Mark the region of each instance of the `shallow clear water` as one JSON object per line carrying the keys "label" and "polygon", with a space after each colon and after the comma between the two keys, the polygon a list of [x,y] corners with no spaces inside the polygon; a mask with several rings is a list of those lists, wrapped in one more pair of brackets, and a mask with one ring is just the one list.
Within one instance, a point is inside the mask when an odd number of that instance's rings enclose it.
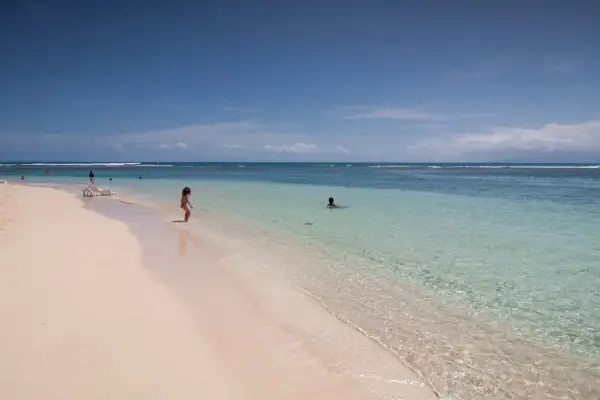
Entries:
{"label": "shallow clear water", "polygon": [[[291,269],[301,285],[337,312],[397,352],[402,360],[421,370],[441,392],[463,399],[486,395],[501,398],[594,398],[600,385],[600,312],[600,170],[586,166],[499,168],[477,168],[473,165],[414,166],[255,164],[251,165],[213,164],[194,167],[94,167],[99,185],[116,188],[120,194],[147,204],[178,204],[181,188],[189,185],[193,189],[192,202],[197,206],[193,216],[197,222],[234,221],[238,229],[263,229],[262,236],[272,235],[265,250],[274,254]],[[0,168],[0,174],[13,178],[26,173],[29,182],[81,183],[86,180],[87,168],[70,167],[12,166]],[[331,195],[343,209],[330,210],[324,206]]]}

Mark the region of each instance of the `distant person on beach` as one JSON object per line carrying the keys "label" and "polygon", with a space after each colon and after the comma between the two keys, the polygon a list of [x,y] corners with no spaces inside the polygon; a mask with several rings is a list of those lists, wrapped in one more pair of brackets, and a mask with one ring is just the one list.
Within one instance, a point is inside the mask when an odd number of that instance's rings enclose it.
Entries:
{"label": "distant person on beach", "polygon": [[190,203],[189,199],[191,195],[191,190],[189,187],[185,187],[182,191],[181,203],[180,206],[185,212],[184,221],[188,222],[191,212],[190,207],[194,208],[192,204]]}
{"label": "distant person on beach", "polygon": [[332,208],[338,207],[337,206],[333,197],[330,197],[328,201],[328,203],[327,207]]}
{"label": "distant person on beach", "polygon": [[89,174],[89,179],[91,184],[94,184],[95,180],[94,174],[93,171],[90,171]]}
{"label": "distant person on beach", "polygon": [[112,181],[112,177],[111,178],[110,176],[109,181]]}
{"label": "distant person on beach", "polygon": [[22,175],[20,179],[22,180],[25,180],[25,177],[23,176]]}

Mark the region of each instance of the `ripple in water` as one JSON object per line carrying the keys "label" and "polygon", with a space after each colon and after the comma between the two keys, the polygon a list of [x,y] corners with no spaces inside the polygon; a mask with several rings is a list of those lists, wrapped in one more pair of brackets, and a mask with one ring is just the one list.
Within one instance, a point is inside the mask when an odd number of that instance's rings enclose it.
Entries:
{"label": "ripple in water", "polygon": [[[521,198],[520,190],[513,190],[508,199],[433,193],[345,188],[335,188],[335,200],[351,205],[351,209],[330,213],[317,199],[327,199],[334,188],[296,185],[234,183],[228,184],[203,182],[201,202],[206,209],[201,211],[202,226],[230,238],[238,237],[238,244],[250,256],[267,260],[269,267],[316,297],[342,320],[354,325],[421,373],[425,380],[443,396],[456,399],[600,399],[600,317],[600,270],[597,256],[600,252],[600,215],[591,200],[580,197],[574,201],[561,190],[552,189],[549,202],[530,196]],[[211,216],[208,210],[221,210],[224,215]],[[173,193],[177,193],[181,184],[174,183]],[[242,223],[227,223],[237,217]],[[499,188],[508,191],[506,181]],[[429,186],[440,182],[432,179]]]}
{"label": "ripple in water", "polygon": [[521,329],[499,319],[493,309],[485,310],[470,308],[455,301],[444,301],[422,289],[390,279],[388,275],[373,272],[378,268],[371,255],[346,253],[337,253],[335,257],[328,253],[300,243],[294,238],[238,223],[226,222],[222,215],[212,218],[207,215],[203,220],[204,227],[214,232],[221,232],[227,237],[236,237],[246,253],[258,259],[270,260],[267,264],[316,298],[341,320],[352,325],[395,354],[400,360],[420,373],[425,381],[444,399],[587,399],[600,398],[600,366],[590,358],[584,357],[548,342],[528,339]]}

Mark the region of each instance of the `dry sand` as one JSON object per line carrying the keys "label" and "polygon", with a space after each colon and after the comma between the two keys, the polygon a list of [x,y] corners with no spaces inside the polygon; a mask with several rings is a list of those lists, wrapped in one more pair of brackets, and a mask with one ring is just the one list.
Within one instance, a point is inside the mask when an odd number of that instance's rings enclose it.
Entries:
{"label": "dry sand", "polygon": [[195,334],[195,327],[184,309],[142,269],[140,247],[125,225],[84,209],[80,201],[66,193],[50,189],[15,186],[5,186],[0,189],[0,324],[0,399],[143,399],[236,398],[232,382],[224,381],[225,374],[219,374],[219,361]]}
{"label": "dry sand", "polygon": [[[311,353],[302,343],[291,340],[292,333],[283,331],[277,321],[265,321],[244,298],[241,291],[212,272],[213,282],[202,290],[204,309],[187,301],[143,266],[141,245],[124,224],[84,208],[81,201],[68,193],[46,188],[5,185],[0,188],[0,399],[7,399],[266,399],[364,399],[387,398],[364,382],[372,378],[352,379],[339,373],[345,360],[338,360],[337,369],[326,356]],[[343,335],[352,335],[352,342],[390,368],[394,375],[385,385],[395,385],[398,399],[434,399],[433,393],[425,387],[406,384],[419,378],[385,354],[380,355],[369,341],[343,327]],[[190,293],[199,291],[188,285]],[[292,352],[295,358],[285,358]],[[220,297],[219,302],[209,301]]]}

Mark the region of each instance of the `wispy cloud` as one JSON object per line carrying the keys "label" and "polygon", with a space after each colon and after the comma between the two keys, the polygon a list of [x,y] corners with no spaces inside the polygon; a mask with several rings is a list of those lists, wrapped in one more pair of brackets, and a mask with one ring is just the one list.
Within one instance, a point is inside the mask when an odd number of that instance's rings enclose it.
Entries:
{"label": "wispy cloud", "polygon": [[333,148],[338,151],[340,151],[339,152],[347,155],[350,154],[350,151],[343,146],[342,145],[338,145]]}
{"label": "wispy cloud", "polygon": [[384,119],[395,120],[430,123],[435,122],[441,122],[464,119],[474,118],[486,116],[490,114],[471,114],[463,113],[451,114],[435,113],[419,108],[384,107],[364,107],[360,108],[354,108],[353,112],[346,115],[342,118],[351,120],[368,119]]}
{"label": "wispy cloud", "polygon": [[[99,143],[123,150],[134,147],[140,149],[147,148],[167,151],[186,150],[189,154],[218,156],[221,152],[224,157],[230,156],[234,153],[238,155],[248,155],[264,153],[265,151],[283,153],[315,153],[319,151],[316,143],[309,142],[310,135],[286,131],[275,130],[270,126],[257,120],[244,120],[232,122],[224,122],[209,124],[200,124],[153,131],[106,136],[95,138]],[[283,141],[284,145],[276,145]]]}
{"label": "wispy cloud", "polygon": [[331,146],[319,146],[313,143],[306,143],[299,142],[291,144],[277,145],[268,144],[264,146],[264,150],[271,152],[282,153],[305,154],[313,153],[330,154],[340,154],[349,155],[350,151],[341,145]]}
{"label": "wispy cloud", "polygon": [[313,153],[318,151],[318,147],[312,143],[299,143],[301,142],[287,145],[278,145],[266,144],[264,147],[265,150],[274,152],[283,153]]}
{"label": "wispy cloud", "polygon": [[411,146],[411,152],[416,153],[427,153],[432,155],[457,157],[468,155],[508,154],[512,151],[545,152],[563,151],[576,152],[600,152],[600,119],[577,124],[561,124],[553,123],[544,125],[538,128],[510,127],[498,127],[482,133],[472,133],[451,135],[423,140]]}
{"label": "wispy cloud", "polygon": [[276,132],[269,132],[264,124],[253,120],[245,120],[247,121],[225,122],[210,124],[199,124],[146,132],[122,134],[117,137],[119,143],[124,144],[145,144],[149,145],[172,144],[180,148],[184,147],[189,148],[199,145],[213,145],[221,147],[229,144],[233,141],[240,143],[240,141],[250,142],[254,141],[263,142],[278,136]]}
{"label": "wispy cloud", "polygon": [[188,147],[186,143],[181,141],[177,141],[179,142],[171,143],[162,143],[157,146],[158,148],[163,149],[177,149],[186,150]]}

